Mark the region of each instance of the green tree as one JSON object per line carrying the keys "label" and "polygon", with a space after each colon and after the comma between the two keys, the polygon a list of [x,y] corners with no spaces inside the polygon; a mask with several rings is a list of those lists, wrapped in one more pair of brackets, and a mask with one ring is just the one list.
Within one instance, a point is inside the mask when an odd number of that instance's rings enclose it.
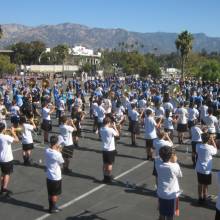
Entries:
{"label": "green tree", "polygon": [[53,58],[54,58],[56,59],[52,61],[54,61],[54,64],[64,64],[64,62],[66,58],[68,55],[69,50],[67,45],[63,44],[59,44],[61,45],[58,45],[52,49],[52,54],[51,54]]}
{"label": "green tree", "polygon": [[193,38],[192,34],[187,31],[183,31],[183,32],[179,34],[177,40],[176,38],[175,44],[177,49],[180,53],[181,63],[181,72],[183,78],[184,76],[184,68],[187,61],[188,56],[190,52],[192,49],[193,42]]}
{"label": "green tree", "polygon": [[31,56],[30,59],[30,64],[39,64],[39,59],[41,55],[46,49],[46,47],[44,43],[40,41],[32,41],[31,43],[30,41],[29,48]]}
{"label": "green tree", "polygon": [[198,74],[198,76],[202,77],[203,80],[218,81],[220,80],[220,62],[218,62],[218,61],[214,59],[209,59],[211,60],[208,60],[202,65]]}
{"label": "green tree", "polygon": [[13,62],[20,65],[21,64],[31,65],[32,64],[38,64],[39,62],[39,58],[43,51],[45,51],[46,48],[44,43],[40,41],[32,41],[34,42],[27,43],[23,42],[19,42],[15,44],[10,46],[10,50],[11,48],[13,50],[12,59]]}
{"label": "green tree", "polygon": [[14,73],[16,66],[16,65],[11,63],[10,61],[10,57],[9,56],[1,55],[0,56],[0,75],[2,78],[2,74],[7,73],[7,74],[11,74]]}

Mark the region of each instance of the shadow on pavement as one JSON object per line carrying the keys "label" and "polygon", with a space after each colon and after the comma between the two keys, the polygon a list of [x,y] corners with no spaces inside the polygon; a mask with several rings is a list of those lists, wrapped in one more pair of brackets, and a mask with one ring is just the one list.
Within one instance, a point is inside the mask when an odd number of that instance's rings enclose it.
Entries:
{"label": "shadow on pavement", "polygon": [[113,209],[115,209],[118,207],[111,207],[113,208],[105,209],[105,210],[94,213],[90,211],[86,210],[79,214],[75,216],[71,217],[67,217],[66,220],[108,220],[105,218],[103,218],[99,216],[98,215],[109,211]]}

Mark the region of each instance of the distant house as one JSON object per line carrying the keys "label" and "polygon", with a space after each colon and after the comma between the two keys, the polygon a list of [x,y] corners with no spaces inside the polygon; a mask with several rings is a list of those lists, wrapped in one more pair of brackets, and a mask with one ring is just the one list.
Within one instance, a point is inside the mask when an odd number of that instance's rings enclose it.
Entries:
{"label": "distant house", "polygon": [[165,72],[165,75],[169,77],[176,77],[180,76],[181,71],[179,70],[181,69],[173,68],[167,68]]}
{"label": "distant house", "polygon": [[[91,64],[92,65],[96,65],[100,64],[101,59],[101,55],[103,55],[99,52],[95,53],[94,50],[90,49],[87,48],[80,45],[72,48],[69,48],[69,55],[66,59],[65,63],[71,65],[77,65],[81,66],[87,63]],[[51,48],[46,48],[46,53],[51,51]]]}
{"label": "distant house", "polygon": [[0,49],[0,54],[8,54],[6,55],[13,53],[13,51],[11,50],[5,50],[1,49],[3,50]]}

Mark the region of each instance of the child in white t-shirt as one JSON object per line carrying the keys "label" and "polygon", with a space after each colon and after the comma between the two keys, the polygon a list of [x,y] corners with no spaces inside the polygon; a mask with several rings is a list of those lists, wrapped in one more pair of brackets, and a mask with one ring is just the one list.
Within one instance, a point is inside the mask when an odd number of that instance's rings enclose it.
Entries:
{"label": "child in white t-shirt", "polygon": [[20,123],[22,130],[22,140],[23,156],[24,165],[31,165],[31,161],[30,159],[32,151],[34,147],[32,133],[36,126],[34,122],[33,118],[31,118],[29,119],[30,123],[29,124],[24,116],[22,116],[19,123]]}
{"label": "child in white t-shirt", "polygon": [[212,182],[212,157],[217,154],[217,149],[213,136],[212,136],[208,133],[203,133],[202,136],[202,143],[196,145],[197,160],[196,164],[196,168],[198,180],[198,194],[199,200],[198,198],[198,203],[201,204],[205,203],[208,195],[208,187]]}
{"label": "child in white t-shirt", "polygon": [[197,124],[198,121],[196,120],[194,120],[191,125],[192,125],[191,130],[190,128],[191,134],[191,138],[192,152],[192,156],[193,168],[195,168],[196,164],[196,145],[200,143],[202,143],[202,139],[201,136],[203,132]]}

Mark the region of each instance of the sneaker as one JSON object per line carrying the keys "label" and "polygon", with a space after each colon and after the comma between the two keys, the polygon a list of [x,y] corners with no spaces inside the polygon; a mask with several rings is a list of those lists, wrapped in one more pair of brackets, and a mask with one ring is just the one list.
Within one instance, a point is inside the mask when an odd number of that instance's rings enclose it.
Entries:
{"label": "sneaker", "polygon": [[49,211],[51,213],[57,213],[61,211],[57,206],[52,207]]}
{"label": "sneaker", "polygon": [[7,189],[3,189],[1,192],[2,195],[8,196],[13,195],[13,192],[12,191]]}

